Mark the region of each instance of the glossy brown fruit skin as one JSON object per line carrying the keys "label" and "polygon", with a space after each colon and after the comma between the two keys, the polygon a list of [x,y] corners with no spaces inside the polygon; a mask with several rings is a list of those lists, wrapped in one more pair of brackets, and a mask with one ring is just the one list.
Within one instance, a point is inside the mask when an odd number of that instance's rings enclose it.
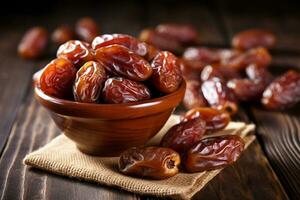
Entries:
{"label": "glossy brown fruit skin", "polygon": [[230,115],[226,112],[218,110],[213,108],[203,107],[198,107],[188,111],[185,115],[182,121],[186,121],[199,118],[200,119],[206,122],[206,130],[209,131],[213,131],[220,130],[226,127],[229,123],[231,119],[230,120]]}
{"label": "glossy brown fruit skin", "polygon": [[180,69],[179,63],[177,57],[172,54],[172,53],[165,51],[160,51],[156,56],[151,63],[151,67],[153,68],[153,73],[151,79],[152,84],[156,87],[157,90],[164,93],[171,93],[177,90],[183,79]]}
{"label": "glossy brown fruit skin", "polygon": [[85,63],[94,59],[90,46],[88,43],[77,40],[71,40],[63,44],[58,48],[57,55],[58,58],[62,58],[66,59],[70,61],[76,66],[79,68],[80,67]]}
{"label": "glossy brown fruit skin", "polygon": [[110,78],[106,80],[103,90],[102,97],[105,103],[111,103],[115,104],[120,103],[126,103],[133,102],[150,99],[151,95],[150,90],[143,84],[142,83],[123,78],[119,77],[114,77],[116,78]]}
{"label": "glossy brown fruit skin", "polygon": [[272,60],[272,58],[267,49],[260,47],[259,48],[251,49],[240,55],[227,60],[221,63],[226,66],[231,67],[236,70],[239,71],[245,70],[245,68],[251,64],[255,64],[259,67],[268,67],[270,64]]}
{"label": "glossy brown fruit skin", "polygon": [[236,101],[236,100],[233,94],[226,85],[223,81],[217,78],[214,78],[203,82],[201,87],[202,91],[203,94],[209,105],[219,110],[223,110],[227,112],[232,115],[236,113],[238,108]]}
{"label": "glossy brown fruit skin", "polygon": [[102,47],[103,47],[116,44],[121,45],[126,47],[136,54],[143,57],[148,60],[152,60],[154,57],[158,52],[156,48],[149,45],[144,42],[142,42],[135,38],[131,36],[124,34],[105,34],[95,38],[92,43],[92,46],[94,50],[96,50]]}
{"label": "glossy brown fruit skin", "polygon": [[76,72],[77,70],[75,66],[69,61],[65,59],[59,58],[52,60],[44,69],[40,77],[40,87],[41,89],[45,94],[59,98],[63,98],[68,97],[72,90],[72,86],[76,76]]}
{"label": "glossy brown fruit skin", "polygon": [[250,29],[238,33],[233,37],[232,42],[232,46],[235,48],[239,49],[246,50],[258,47],[271,48],[273,48],[275,46],[276,42],[276,38],[274,34],[274,33],[271,32],[266,30],[258,29]]}
{"label": "glossy brown fruit skin", "polygon": [[102,88],[106,79],[107,75],[106,75],[104,67],[100,64],[94,61],[90,61],[86,63],[77,71],[76,77],[73,88],[73,93],[75,101],[87,103],[96,103],[99,101],[99,97],[101,93]]}
{"label": "glossy brown fruit skin", "polygon": [[157,26],[155,30],[160,34],[163,35],[168,38],[172,38],[177,41],[185,45],[194,44],[198,42],[199,38],[199,34],[196,29],[196,28],[190,25],[184,24],[161,24]]}
{"label": "glossy brown fruit skin", "polygon": [[241,154],[244,149],[244,143],[243,139],[236,135],[223,135],[225,136],[220,136],[207,138],[202,140],[198,143],[193,146],[187,153],[184,162],[185,169],[189,172],[193,173],[194,172],[199,172],[217,169],[231,164],[235,162],[239,158]]}
{"label": "glossy brown fruit skin", "polygon": [[276,110],[281,110],[292,107],[300,101],[300,73],[293,70],[290,70],[284,74],[273,81],[266,89],[263,94],[262,103],[267,109]]}
{"label": "glossy brown fruit skin", "polygon": [[137,148],[136,146],[125,151],[120,155],[119,164],[119,170],[124,174],[143,178],[158,179],[165,179],[173,176],[177,174],[179,170],[178,167],[180,163],[180,158],[179,154],[171,149],[167,148],[159,147],[143,147]]}
{"label": "glossy brown fruit skin", "polygon": [[273,80],[273,75],[269,72],[267,68],[258,67],[257,65],[253,64],[252,64],[248,66],[245,71],[248,78],[252,80],[259,81],[263,82],[266,86]]}
{"label": "glossy brown fruit skin", "polygon": [[99,34],[99,29],[96,23],[92,18],[88,17],[84,17],[79,20],[76,25],[76,33],[80,39],[86,42],[91,43],[95,37]]}
{"label": "glossy brown fruit skin", "polygon": [[70,40],[74,39],[74,33],[72,29],[68,26],[66,25],[62,25],[64,26],[60,26],[56,28],[53,32],[51,36],[51,40],[55,43],[58,44],[62,44]]}
{"label": "glossy brown fruit skin", "polygon": [[172,38],[166,37],[166,36],[161,34],[154,30],[150,29],[145,29],[141,31],[139,38],[142,41],[154,46],[155,47],[161,50],[165,50],[174,52],[178,52],[181,51],[182,47],[182,46],[179,41],[175,40]]}
{"label": "glossy brown fruit skin", "polygon": [[112,45],[103,47],[97,49],[95,55],[95,59],[104,66],[107,71],[112,74],[118,76],[123,76],[129,79],[137,81],[143,81],[149,79],[152,74],[152,68],[148,62],[142,57],[134,53],[127,48],[123,46],[119,45]]}
{"label": "glossy brown fruit skin", "polygon": [[160,143],[160,146],[170,148],[174,150],[180,154],[183,154],[193,146],[193,145],[201,140],[206,131],[206,126],[205,121],[199,118],[195,118],[197,119],[193,119],[183,122],[182,122],[170,128],[167,132],[162,139]]}
{"label": "glossy brown fruit skin", "polygon": [[191,67],[188,61],[182,58],[178,58],[178,62],[180,67],[181,73],[184,79],[187,80],[196,80],[198,81],[201,74],[201,71],[196,70]]}
{"label": "glossy brown fruit skin", "polygon": [[201,88],[201,82],[197,80],[190,80],[186,81],[186,88],[185,95],[183,100],[183,104],[186,109],[190,109],[198,107],[204,107],[208,105],[208,104],[202,93]]}
{"label": "glossy brown fruit skin", "polygon": [[217,78],[224,81],[227,81],[234,78],[239,78],[241,77],[241,73],[238,71],[230,67],[219,65],[221,64],[211,64],[213,65],[208,65],[204,67],[202,71],[200,76],[202,81],[205,81],[213,78]]}
{"label": "glossy brown fruit skin", "polygon": [[22,38],[22,39],[18,46],[18,53],[22,58],[31,59],[35,59],[41,56],[44,52],[48,43],[48,38],[49,38],[47,30],[41,27],[33,27],[26,32]]}
{"label": "glossy brown fruit skin", "polygon": [[252,80],[248,79],[244,78],[246,79],[233,79],[228,82],[227,83],[227,87],[231,89],[239,101],[255,101],[260,99],[262,95],[262,94],[265,89],[267,85],[262,81],[258,80]]}

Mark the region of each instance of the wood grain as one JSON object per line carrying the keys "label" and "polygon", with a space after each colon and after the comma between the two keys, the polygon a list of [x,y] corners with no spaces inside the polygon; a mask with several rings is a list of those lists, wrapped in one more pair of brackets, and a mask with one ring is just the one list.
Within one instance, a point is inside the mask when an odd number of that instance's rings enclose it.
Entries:
{"label": "wood grain", "polygon": [[[65,178],[43,172],[23,165],[22,161],[25,155],[39,148],[47,143],[53,138],[59,134],[59,132],[48,114],[48,112],[37,103],[30,94],[14,126],[7,146],[0,161],[0,183],[1,199],[18,199],[22,198],[27,199],[99,199],[99,197],[106,199],[154,199],[154,197],[147,197],[134,195],[134,194],[95,184],[78,181],[79,180]],[[262,153],[256,141],[243,155],[241,159],[234,165],[225,169],[221,174],[216,177],[209,186],[198,194],[194,199],[208,199],[219,199],[219,197],[237,199],[253,199],[257,198],[274,199],[275,196],[279,199],[287,199],[284,192],[276,179],[276,177]],[[233,194],[231,197],[226,194]]]}

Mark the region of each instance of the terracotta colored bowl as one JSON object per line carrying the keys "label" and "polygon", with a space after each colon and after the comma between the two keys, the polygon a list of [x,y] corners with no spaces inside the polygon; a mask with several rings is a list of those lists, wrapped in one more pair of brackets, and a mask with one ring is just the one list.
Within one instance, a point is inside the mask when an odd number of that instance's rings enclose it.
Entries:
{"label": "terracotta colored bowl", "polygon": [[79,150],[88,154],[102,156],[118,156],[124,150],[130,147],[143,145],[159,131],[166,122],[178,104],[180,103],[184,96],[186,84],[183,82],[177,91],[162,97],[134,103],[120,104],[92,104],[75,102],[56,98],[49,96],[44,93],[35,85],[35,98],[45,107],[50,111],[52,117],[56,124],[63,132],[66,136],[75,142]]}

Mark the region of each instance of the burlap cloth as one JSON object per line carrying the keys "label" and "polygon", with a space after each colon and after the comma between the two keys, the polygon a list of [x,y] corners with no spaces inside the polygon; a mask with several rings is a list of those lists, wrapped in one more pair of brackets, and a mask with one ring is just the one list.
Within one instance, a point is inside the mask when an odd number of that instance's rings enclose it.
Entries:
{"label": "burlap cloth", "polygon": [[[194,194],[200,190],[215,176],[219,173],[222,169],[198,173],[187,173],[181,172],[175,176],[164,180],[147,180],[126,176],[118,172],[118,157],[111,157],[107,158],[90,156],[82,153],[78,150],[73,142],[63,135],[60,135],[51,141],[51,142],[40,149],[27,155],[24,160],[25,164],[53,173],[61,175],[99,183],[106,185],[115,187],[132,192],[145,195],[151,195],[163,197],[170,197],[176,199],[190,199]],[[232,122],[225,128],[226,129],[216,134],[239,134],[245,139],[246,147],[256,138],[253,136],[246,136],[249,132],[253,131],[255,127],[253,124],[247,125],[241,122]],[[169,127],[179,122],[179,116],[172,115],[164,127],[148,144],[157,144],[160,139]]]}

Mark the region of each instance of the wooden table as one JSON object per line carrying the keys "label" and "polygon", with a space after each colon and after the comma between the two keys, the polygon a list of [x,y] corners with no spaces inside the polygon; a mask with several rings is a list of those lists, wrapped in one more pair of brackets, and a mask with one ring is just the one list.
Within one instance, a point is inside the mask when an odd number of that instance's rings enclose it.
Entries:
{"label": "wooden table", "polygon": [[[272,5],[270,10],[267,3],[253,2],[253,6],[248,6],[248,2],[240,1],[239,5],[232,1],[210,1],[205,3],[189,1],[183,1],[175,3],[171,1],[132,1],[128,2],[111,0],[103,2],[95,2],[93,6],[90,1],[75,5],[73,10],[66,6],[71,2],[60,3],[58,7],[53,3],[46,3],[47,7],[41,10],[28,9],[34,12],[35,16],[24,14],[18,15],[14,12],[3,17],[0,34],[0,107],[1,114],[0,127],[0,199],[128,199],[154,199],[154,197],[145,197],[103,186],[49,174],[23,165],[22,160],[25,155],[43,146],[60,133],[44,109],[34,100],[31,81],[31,77],[34,72],[45,65],[54,54],[54,46],[49,55],[38,61],[24,61],[16,55],[16,47],[24,31],[29,27],[35,25],[43,25],[50,29],[63,23],[73,23],[81,16],[89,15],[95,18],[100,25],[103,33],[110,33],[119,32],[137,35],[142,28],[154,26],[162,22],[169,22],[192,23],[200,30],[203,45],[221,47],[229,47],[231,37],[238,31],[253,27],[260,27],[269,29],[278,34],[278,44],[276,49],[272,51],[274,58],[272,66],[274,72],[283,71],[291,67],[300,68],[300,15],[292,4]],[[196,199],[300,199],[300,111],[299,106],[287,112],[271,112],[263,110],[260,106],[245,104],[238,114],[237,119],[248,122],[254,122],[257,126],[257,140],[250,147],[236,164],[225,169],[193,198]]]}

